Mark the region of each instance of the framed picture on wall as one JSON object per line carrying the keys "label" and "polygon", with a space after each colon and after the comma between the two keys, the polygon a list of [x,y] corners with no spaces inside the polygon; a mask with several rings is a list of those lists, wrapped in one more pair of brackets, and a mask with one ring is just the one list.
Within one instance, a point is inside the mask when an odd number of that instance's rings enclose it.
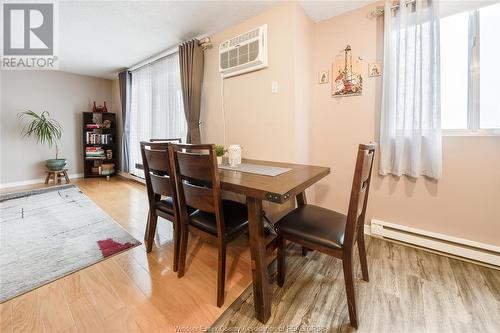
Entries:
{"label": "framed picture on wall", "polygon": [[369,63],[368,68],[368,76],[370,77],[374,77],[381,76],[382,74],[381,63],[380,61],[376,61],[376,62]]}
{"label": "framed picture on wall", "polygon": [[320,84],[324,84],[329,83],[329,71],[320,71],[318,75],[318,83]]}
{"label": "framed picture on wall", "polygon": [[351,46],[347,45],[348,46],[337,55],[332,66],[332,96],[335,97],[356,96],[362,94],[363,87],[362,68],[362,58],[358,56],[353,56]]}

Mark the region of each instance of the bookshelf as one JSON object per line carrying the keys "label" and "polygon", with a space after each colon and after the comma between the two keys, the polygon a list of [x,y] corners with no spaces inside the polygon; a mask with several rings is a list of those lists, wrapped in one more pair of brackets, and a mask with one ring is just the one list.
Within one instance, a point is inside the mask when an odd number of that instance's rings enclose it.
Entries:
{"label": "bookshelf", "polygon": [[117,139],[116,130],[117,126],[116,119],[116,114],[111,112],[83,112],[83,151],[84,173],[84,178],[97,177],[109,177],[116,174],[117,163]]}

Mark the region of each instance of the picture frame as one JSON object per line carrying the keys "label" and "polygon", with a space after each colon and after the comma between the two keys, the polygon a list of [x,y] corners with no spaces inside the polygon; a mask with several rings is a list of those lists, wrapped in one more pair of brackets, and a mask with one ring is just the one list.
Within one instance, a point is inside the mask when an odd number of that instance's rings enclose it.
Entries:
{"label": "picture frame", "polygon": [[325,84],[329,83],[329,71],[320,71],[318,74],[318,83],[321,84]]}
{"label": "picture frame", "polygon": [[353,55],[351,46],[347,44],[346,48],[337,54],[332,65],[332,97],[338,98],[341,97],[358,96],[362,95],[363,87],[363,61],[362,57]]}
{"label": "picture frame", "polygon": [[368,64],[368,76],[371,77],[377,77],[382,75],[382,64],[380,61],[376,61]]}

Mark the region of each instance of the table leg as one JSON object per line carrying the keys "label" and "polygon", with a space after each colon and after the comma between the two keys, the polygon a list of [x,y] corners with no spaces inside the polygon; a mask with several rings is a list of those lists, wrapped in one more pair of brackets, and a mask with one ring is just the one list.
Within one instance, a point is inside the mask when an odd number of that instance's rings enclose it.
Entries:
{"label": "table leg", "polygon": [[48,183],[50,179],[50,174],[51,176],[50,172],[48,172],[45,180],[45,184],[49,184]]}
{"label": "table leg", "polygon": [[262,221],[262,201],[259,199],[247,197],[250,242],[252,271],[254,300],[254,306],[256,317],[260,322],[265,323],[267,322],[271,314],[271,296],[267,268],[266,257],[265,238],[264,229]]}

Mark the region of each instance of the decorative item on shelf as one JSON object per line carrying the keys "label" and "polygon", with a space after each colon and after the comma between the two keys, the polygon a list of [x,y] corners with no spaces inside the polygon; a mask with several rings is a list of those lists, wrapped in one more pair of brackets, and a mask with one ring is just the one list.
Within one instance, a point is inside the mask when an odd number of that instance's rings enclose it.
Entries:
{"label": "decorative item on shelf", "polygon": [[111,126],[111,121],[109,120],[104,120],[103,124],[103,128],[110,128]]}
{"label": "decorative item on shelf", "polygon": [[[361,95],[363,86],[362,74],[362,61],[361,57],[357,57],[353,58],[351,46],[349,44],[336,58],[332,68],[332,96],[337,97],[352,96]],[[333,79],[334,75],[336,79]]]}
{"label": "decorative item on shelf", "polygon": [[106,104],[106,101],[104,101],[104,105],[102,109],[102,112],[108,112]]}
{"label": "decorative item on shelf", "polygon": [[24,120],[28,121],[24,126],[22,130],[23,136],[28,137],[36,137],[36,143],[47,143],[50,149],[54,144],[55,148],[55,159],[49,159],[45,161],[45,166],[51,171],[58,171],[63,170],[67,163],[66,158],[58,158],[58,146],[57,142],[61,139],[62,133],[62,127],[55,119],[51,118],[49,112],[43,111],[40,115],[30,110],[27,110],[18,114],[18,118],[22,121]]}
{"label": "decorative item on shelf", "polygon": [[318,83],[321,84],[325,84],[329,82],[329,71],[320,71],[318,77]]}
{"label": "decorative item on shelf", "polygon": [[107,149],[109,150],[106,150],[106,158],[110,160],[113,158],[113,151],[111,149]]}
{"label": "decorative item on shelf", "polygon": [[370,77],[374,77],[381,76],[382,74],[381,66],[381,62],[379,61],[375,61],[377,62],[369,63],[368,70],[368,76]]}
{"label": "decorative item on shelf", "polygon": [[115,164],[113,163],[104,163],[100,165],[101,169],[101,175],[109,176],[115,173]]}
{"label": "decorative item on shelf", "polygon": [[93,103],[92,112],[97,112],[96,102],[94,101]]}
{"label": "decorative item on shelf", "polygon": [[230,166],[236,166],[240,164],[241,164],[241,153],[242,151],[241,146],[237,145],[230,145],[228,149],[228,161]]}
{"label": "decorative item on shelf", "polygon": [[224,145],[217,145],[215,146],[215,150],[217,157],[217,161],[218,165],[221,165],[222,163],[222,159],[226,151]]}

